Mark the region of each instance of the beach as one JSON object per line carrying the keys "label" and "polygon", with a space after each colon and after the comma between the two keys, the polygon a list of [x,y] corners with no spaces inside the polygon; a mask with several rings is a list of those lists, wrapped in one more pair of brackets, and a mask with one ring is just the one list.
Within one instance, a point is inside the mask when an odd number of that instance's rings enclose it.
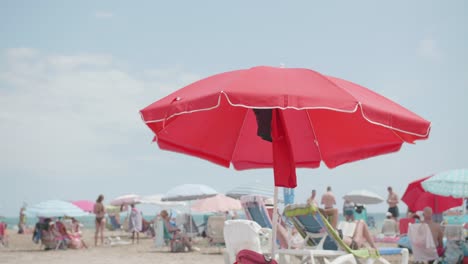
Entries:
{"label": "beach", "polygon": [[[25,234],[9,233],[9,244],[8,248],[0,248],[0,263],[4,264],[31,263],[39,264],[70,263],[92,264],[129,263],[140,263],[138,264],[153,263],[223,263],[223,256],[217,248],[207,249],[204,245],[203,240],[196,244],[201,247],[201,251],[181,253],[170,253],[168,247],[162,248],[156,248],[152,239],[142,234],[138,244],[118,245],[114,246],[104,245],[94,246],[94,234],[93,230],[87,230],[83,232],[83,237],[89,248],[87,249],[47,250],[41,249],[40,244],[33,243],[31,239],[32,234]],[[106,232],[106,236],[117,236],[124,235],[120,238],[125,241],[130,241],[128,235],[116,232]]]}
{"label": "beach", "polygon": [[[93,230],[84,230],[83,237],[89,248],[87,249],[47,250],[41,249],[40,244],[33,243],[31,239],[32,234],[20,234],[9,232],[9,246],[6,248],[0,248],[0,263],[4,264],[23,263],[48,264],[69,263],[67,264],[78,263],[82,264],[137,263],[141,264],[150,263],[172,263],[176,264],[189,263],[224,263],[223,252],[225,248],[219,247],[209,247],[206,241],[200,238],[195,241],[194,245],[200,249],[199,251],[180,253],[170,253],[168,247],[155,248],[153,239],[141,234],[140,240],[138,244],[115,245],[104,245],[94,246],[94,234]],[[115,231],[106,231],[105,237],[120,237],[122,241],[130,242],[129,234]],[[399,263],[400,259],[399,256],[386,257],[384,257],[392,263]],[[397,246],[393,244],[379,244],[379,246],[392,247]]]}

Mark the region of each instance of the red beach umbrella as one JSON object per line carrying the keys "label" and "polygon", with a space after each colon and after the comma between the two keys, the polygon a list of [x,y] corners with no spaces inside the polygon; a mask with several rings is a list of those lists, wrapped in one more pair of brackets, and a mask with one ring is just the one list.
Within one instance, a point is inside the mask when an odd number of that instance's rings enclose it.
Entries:
{"label": "red beach umbrella", "polygon": [[[292,188],[296,187],[296,167],[307,168],[317,168],[322,161],[331,169],[343,164],[375,156],[399,151],[403,143],[428,138],[431,123],[394,102],[364,87],[342,79],[324,75],[310,69],[298,68],[282,68],[261,66],[251,68],[220,73],[198,81],[178,90],[155,102],[140,111],[143,121],[156,134],[154,139],[161,149],[177,152],[201,158],[226,167],[231,165],[238,170],[261,168],[273,168],[276,186]],[[275,189],[275,207],[277,199],[277,189]]]}
{"label": "red beach umbrella", "polygon": [[429,176],[417,180],[410,183],[404,193],[401,199],[405,202],[410,210],[414,212],[423,210],[427,206],[431,207],[434,213],[441,213],[449,209],[454,207],[461,206],[463,202],[463,198],[456,198],[449,196],[443,196],[431,193],[425,190],[424,189],[421,183],[426,180],[433,176]]}
{"label": "red beach umbrella", "polygon": [[194,156],[228,167],[232,164],[235,169],[240,170],[259,168],[275,168],[275,186],[296,187],[295,167],[310,168],[319,167],[321,160],[330,168],[347,163],[379,155],[398,151],[403,143],[428,138],[431,123],[392,101],[364,87],[342,79],[324,75],[312,70],[300,68],[281,68],[261,66],[248,69],[226,72],[200,80],[172,93],[141,110],[141,115],[145,123],[155,134],[155,140],[160,148]]}

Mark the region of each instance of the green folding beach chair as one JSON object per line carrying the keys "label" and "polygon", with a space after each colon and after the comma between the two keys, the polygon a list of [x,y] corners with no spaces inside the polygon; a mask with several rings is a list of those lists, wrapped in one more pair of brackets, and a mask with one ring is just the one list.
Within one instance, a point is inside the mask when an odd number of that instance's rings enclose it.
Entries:
{"label": "green folding beach chair", "polygon": [[[409,253],[407,249],[403,248],[379,248],[378,251],[367,249],[361,249],[353,250],[341,239],[339,233],[331,225],[327,220],[320,212],[318,208],[308,204],[300,204],[298,205],[288,205],[284,210],[284,215],[290,218],[294,222],[301,222],[301,219],[307,219],[311,217],[316,220],[314,221],[321,226],[322,230],[326,232],[327,235],[333,239],[340,249],[355,256],[356,260],[361,262],[372,263],[376,261],[384,263],[390,263],[381,255],[392,255],[401,254],[401,264],[407,264],[409,259]],[[306,240],[308,239],[307,234],[311,232],[308,230],[300,230],[301,225],[296,225],[296,227]],[[307,222],[302,225],[307,227]]]}

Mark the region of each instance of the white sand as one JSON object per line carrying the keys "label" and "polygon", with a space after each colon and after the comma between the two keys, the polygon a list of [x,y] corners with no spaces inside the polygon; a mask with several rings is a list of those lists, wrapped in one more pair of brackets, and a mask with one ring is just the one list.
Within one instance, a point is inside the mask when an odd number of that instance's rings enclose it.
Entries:
{"label": "white sand", "polygon": [[[40,245],[32,242],[32,234],[19,235],[10,231],[9,236],[9,248],[0,248],[0,263],[4,264],[15,263],[54,264],[70,264],[74,263],[87,264],[139,263],[137,264],[172,263],[178,264],[187,263],[208,263],[212,264],[225,262],[222,253],[225,248],[209,247],[206,241],[202,240],[198,240],[193,244],[199,248],[200,252],[171,253],[168,248],[156,248],[152,239],[142,235],[139,244],[120,245],[116,246],[102,245],[94,248],[94,234],[93,230],[85,230],[83,236],[89,248],[85,249],[49,250],[47,251],[40,249]],[[128,234],[106,231],[104,236],[120,236],[123,241],[130,241]],[[392,263],[399,263],[400,257],[396,256],[384,257]],[[395,244],[377,244],[380,246],[395,247]]]}
{"label": "white sand", "polygon": [[[40,249],[40,245],[32,242],[32,234],[21,235],[9,232],[9,244],[8,248],[0,248],[0,263],[4,264],[11,263],[57,264],[62,263],[71,264],[73,263],[88,264],[139,263],[137,264],[153,263],[196,263],[224,263],[223,255],[219,253],[223,249],[215,248],[209,248],[204,241],[198,241],[197,246],[201,248],[201,252],[170,253],[168,248],[156,249],[152,240],[143,234],[139,244],[129,245],[110,246],[106,245],[102,246],[94,247],[94,234],[92,230],[88,230],[84,232],[84,239],[90,248],[85,249],[49,250],[45,251]],[[106,232],[105,235],[119,235],[116,233],[110,232]],[[126,234],[126,237],[121,237],[126,241],[130,241]]]}

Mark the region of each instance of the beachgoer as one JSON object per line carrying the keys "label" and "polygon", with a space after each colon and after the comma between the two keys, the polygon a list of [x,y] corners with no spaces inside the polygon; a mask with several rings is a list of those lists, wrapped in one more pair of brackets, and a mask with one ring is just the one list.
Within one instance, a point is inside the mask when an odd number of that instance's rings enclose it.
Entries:
{"label": "beachgoer", "polygon": [[393,219],[393,215],[389,212],[387,212],[386,215],[386,219],[384,219],[382,226],[381,233],[385,236],[396,236],[398,233],[399,235],[398,223]]}
{"label": "beachgoer", "polygon": [[128,231],[132,233],[132,243],[136,242],[135,241],[135,233],[137,237],[137,245],[139,242],[139,234],[142,230],[142,216],[141,214],[135,206],[134,204],[131,204],[131,209],[129,219],[129,229]]}
{"label": "beachgoer", "polygon": [[387,189],[388,191],[388,195],[387,202],[389,206],[388,211],[388,212],[392,213],[392,217],[396,220],[394,221],[398,221],[399,213],[398,205],[399,201],[398,195],[394,192],[391,186],[390,185]]}
{"label": "beachgoer", "polygon": [[439,256],[442,256],[444,252],[444,248],[443,241],[444,234],[440,225],[439,223],[433,222],[432,218],[433,212],[431,207],[425,207],[423,210],[423,216],[424,218],[423,223],[429,224],[428,225],[431,231],[435,246],[436,246],[437,250]]}
{"label": "beachgoer", "polygon": [[173,237],[172,238],[173,240],[176,236],[177,237],[181,240],[183,244],[189,251],[193,251],[195,249],[192,245],[188,237],[181,233],[180,234],[180,229],[171,225],[170,220],[169,213],[165,210],[160,211],[160,215],[163,220],[165,227],[169,233],[171,233]]}
{"label": "beachgoer", "polygon": [[[347,230],[342,233],[342,238],[345,243],[352,249],[357,249],[365,247],[366,241],[372,248],[376,249],[376,244],[375,246],[374,241],[366,223],[362,220],[354,221],[354,217],[350,217],[351,222],[342,222],[338,228],[340,230]],[[351,224],[355,225],[351,228],[349,227],[344,228],[341,224],[345,224],[347,225]]]}
{"label": "beachgoer", "polygon": [[325,193],[322,195],[321,200],[321,204],[325,206],[323,207],[326,209],[333,208],[336,203],[335,197],[330,186],[328,186]]}
{"label": "beachgoer", "polygon": [[25,232],[26,220],[26,216],[24,212],[25,210],[25,206],[21,207],[19,214],[18,230],[18,234],[23,234]]}
{"label": "beachgoer", "polygon": [[95,215],[95,246],[97,246],[98,239],[98,235],[100,235],[101,244],[104,244],[104,235],[105,221],[106,223],[105,216],[106,212],[105,208],[103,204],[104,197],[101,193],[101,195],[99,195],[94,206],[94,210],[93,211]]}
{"label": "beachgoer", "polygon": [[316,207],[319,207],[318,204],[315,199],[316,195],[316,191],[314,188],[311,193],[311,196],[308,198],[307,203],[308,204],[310,204]]}
{"label": "beachgoer", "polygon": [[354,213],[354,208],[355,204],[347,199],[345,199],[345,201],[343,205],[343,214],[345,217],[350,214],[353,215]]}

